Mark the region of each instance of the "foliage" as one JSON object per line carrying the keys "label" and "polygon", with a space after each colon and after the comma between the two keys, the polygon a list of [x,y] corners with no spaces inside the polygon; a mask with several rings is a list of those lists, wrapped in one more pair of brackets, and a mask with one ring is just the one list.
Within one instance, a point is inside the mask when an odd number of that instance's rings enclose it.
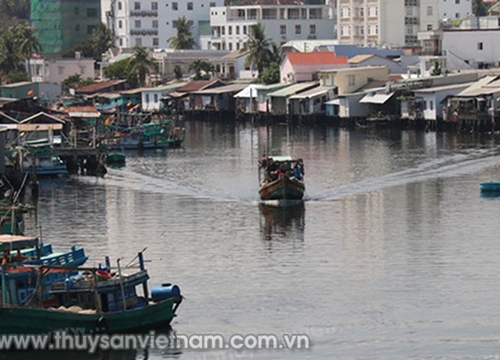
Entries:
{"label": "foliage", "polygon": [[93,58],[94,51],[93,46],[92,40],[91,39],[87,39],[75,45],[71,48],[63,53],[62,56],[64,58],[74,58],[76,51],[80,53],[82,57],[87,58]]}
{"label": "foliage", "polygon": [[149,57],[149,50],[145,47],[134,47],[134,56],[130,63],[131,67],[131,71],[137,73],[138,81],[140,86],[144,86],[146,82],[146,76],[151,73],[152,70],[156,72],[157,68],[157,64]]}
{"label": "foliage", "polygon": [[81,79],[81,75],[79,74],[74,74],[62,81],[62,88],[63,92],[68,92],[70,88],[77,88],[92,84],[94,80],[90,78],[85,79]]}
{"label": "foliage", "polygon": [[182,69],[180,65],[175,65],[173,69],[173,72],[176,80],[178,80],[182,79],[183,75],[183,73]]}
{"label": "foliage", "polygon": [[259,82],[266,84],[280,83],[280,66],[278,63],[274,62],[261,74],[259,76]]}
{"label": "foliage", "polygon": [[213,65],[213,64],[200,60],[195,60],[194,62],[190,64],[189,69],[190,71],[194,71],[195,75],[194,74],[193,80],[209,80],[211,75],[215,73],[215,69]]}
{"label": "foliage", "polygon": [[271,52],[269,48],[271,44],[270,39],[265,37],[265,30],[263,26],[259,23],[250,26],[250,33],[248,36],[248,40],[240,51],[244,52],[248,51],[249,52],[247,56],[245,66],[255,68],[260,74],[264,70],[271,59]]}
{"label": "foliage", "polygon": [[483,16],[487,15],[487,8],[485,3],[481,0],[473,0],[472,7],[472,11],[474,15],[479,16]]}
{"label": "foliage", "polygon": [[193,37],[192,32],[194,27],[191,20],[189,20],[184,16],[179,18],[175,22],[175,27],[177,31],[177,34],[167,40],[172,48],[177,50],[186,49],[193,49],[197,44]]}
{"label": "foliage", "polygon": [[11,26],[15,25],[21,21],[29,21],[30,17],[30,0],[0,0],[0,33],[7,30]]}
{"label": "foliage", "polygon": [[128,58],[120,61],[118,61],[105,67],[103,71],[106,78],[113,79],[129,79],[136,77],[136,76],[131,69],[131,64],[132,58]]}
{"label": "foliage", "polygon": [[102,54],[106,52],[108,49],[114,45],[114,41],[115,39],[111,30],[103,23],[99,23],[93,32],[91,40],[92,42],[93,58],[98,61],[102,61]]}
{"label": "foliage", "polygon": [[431,70],[431,75],[433,76],[437,76],[442,75],[442,70],[439,64],[439,61],[437,60],[434,61],[434,66],[432,72]]}

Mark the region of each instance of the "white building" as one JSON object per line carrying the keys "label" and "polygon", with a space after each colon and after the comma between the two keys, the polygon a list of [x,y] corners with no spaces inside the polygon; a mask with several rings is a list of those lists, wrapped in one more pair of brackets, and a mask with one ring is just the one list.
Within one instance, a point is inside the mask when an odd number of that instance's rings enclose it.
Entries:
{"label": "white building", "polygon": [[431,30],[439,28],[439,23],[445,19],[463,19],[472,13],[472,0],[337,0],[337,37],[340,44],[353,44],[365,46],[384,45],[392,47],[413,46],[420,45],[417,36],[418,32]]}
{"label": "white building", "polygon": [[280,46],[290,40],[325,39],[330,39],[334,37],[334,31],[335,17],[333,13],[333,7],[329,5],[249,5],[247,6],[228,6],[211,8],[210,21],[212,28],[212,41],[209,47],[213,49],[235,51],[241,49],[248,38],[250,31],[250,26],[259,23],[265,28],[266,37]]}
{"label": "white building", "polygon": [[80,75],[81,80],[89,78],[94,79],[96,76],[94,68],[95,59],[81,58],[78,55],[77,58],[62,58],[58,59],[36,58],[31,58],[29,63],[30,67],[31,79],[32,82],[45,82],[55,84],[60,84],[69,77],[75,75]]}
{"label": "white building", "polygon": [[[116,37],[116,46],[122,48],[130,48],[136,46],[145,46],[151,48],[169,48],[168,39],[178,34],[175,25],[176,21],[183,16],[192,22],[193,26],[192,35],[199,44],[199,25],[210,20],[210,8],[223,5],[225,0],[197,1],[174,1],[168,0],[164,2],[154,1],[126,0],[121,0],[111,1],[110,5],[108,0],[103,1],[102,17],[106,19],[108,24],[112,24]],[[113,7],[110,12],[111,5]]]}

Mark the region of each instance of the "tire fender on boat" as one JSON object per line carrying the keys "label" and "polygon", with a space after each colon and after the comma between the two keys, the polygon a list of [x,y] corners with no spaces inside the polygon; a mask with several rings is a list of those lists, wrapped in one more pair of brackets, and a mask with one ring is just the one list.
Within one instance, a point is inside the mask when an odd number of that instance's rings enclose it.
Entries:
{"label": "tire fender on boat", "polygon": [[106,318],[103,316],[101,316],[97,321],[96,328],[97,332],[103,333],[107,332],[108,328],[108,326]]}

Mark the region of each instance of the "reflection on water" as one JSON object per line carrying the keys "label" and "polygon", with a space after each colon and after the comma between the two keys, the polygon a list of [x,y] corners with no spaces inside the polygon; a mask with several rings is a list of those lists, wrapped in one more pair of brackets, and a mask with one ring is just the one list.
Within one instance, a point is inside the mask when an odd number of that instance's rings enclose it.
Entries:
{"label": "reflection on water", "polygon": [[261,232],[265,241],[270,241],[282,238],[296,237],[302,241],[304,240],[305,214],[305,208],[304,201],[288,201],[284,202],[263,202],[259,203],[259,208],[261,216]]}

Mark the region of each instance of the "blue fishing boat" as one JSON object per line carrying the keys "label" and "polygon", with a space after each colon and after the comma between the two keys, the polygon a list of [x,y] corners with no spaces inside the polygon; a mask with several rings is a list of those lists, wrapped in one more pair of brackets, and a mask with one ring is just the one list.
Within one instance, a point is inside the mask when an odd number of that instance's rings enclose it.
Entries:
{"label": "blue fishing boat", "polygon": [[495,182],[491,181],[489,182],[481,182],[480,185],[480,191],[483,192],[496,192],[500,193],[500,182]]}
{"label": "blue fishing boat", "polygon": [[35,173],[40,176],[64,176],[68,175],[68,170],[66,165],[62,159],[57,154],[56,150],[49,144],[47,144],[45,139],[41,139],[46,142],[31,142],[25,144],[26,148],[23,155],[23,169],[24,173]]}

